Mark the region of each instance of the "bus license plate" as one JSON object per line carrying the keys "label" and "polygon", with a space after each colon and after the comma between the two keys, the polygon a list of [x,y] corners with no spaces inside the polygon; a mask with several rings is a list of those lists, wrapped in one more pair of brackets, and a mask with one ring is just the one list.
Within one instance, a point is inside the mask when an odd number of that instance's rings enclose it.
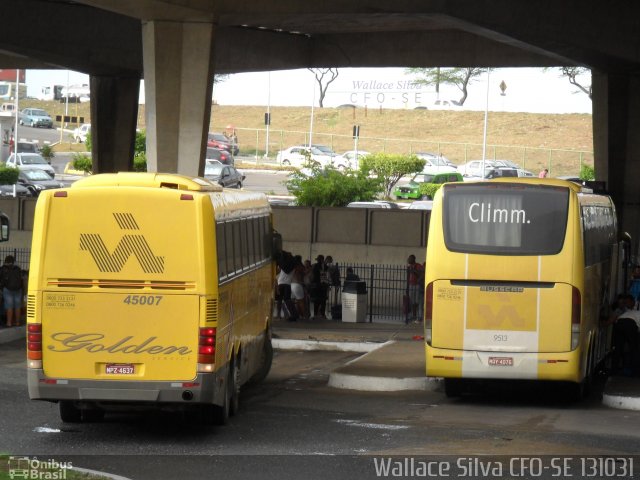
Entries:
{"label": "bus license plate", "polygon": [[489,366],[513,366],[513,358],[511,357],[489,357],[488,362]]}
{"label": "bus license plate", "polygon": [[134,374],[135,370],[133,364],[107,364],[105,370],[106,374],[127,375]]}

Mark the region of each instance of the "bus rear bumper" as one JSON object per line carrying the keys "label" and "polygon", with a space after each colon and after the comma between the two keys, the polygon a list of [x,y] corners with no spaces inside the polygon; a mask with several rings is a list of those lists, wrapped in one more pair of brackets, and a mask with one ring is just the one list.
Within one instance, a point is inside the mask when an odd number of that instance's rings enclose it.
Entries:
{"label": "bus rear bumper", "polygon": [[225,376],[217,373],[198,374],[194,380],[173,382],[167,381],[143,381],[64,379],[46,377],[41,369],[29,369],[28,374],[28,387],[29,395],[32,400],[58,401],[67,400],[99,404],[117,403],[124,404],[220,404],[224,403]]}
{"label": "bus rear bumper", "polygon": [[497,379],[522,379],[579,382],[582,380],[579,351],[551,353],[498,352],[440,349],[426,345],[426,375],[432,377],[456,378]]}

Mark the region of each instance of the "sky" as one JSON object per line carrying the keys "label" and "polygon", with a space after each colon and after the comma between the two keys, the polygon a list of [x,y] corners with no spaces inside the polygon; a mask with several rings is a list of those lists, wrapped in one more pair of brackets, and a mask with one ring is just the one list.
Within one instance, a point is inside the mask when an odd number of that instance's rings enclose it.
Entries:
{"label": "sky", "polygon": [[[483,111],[488,104],[489,111],[501,111],[543,113],[591,113],[591,100],[561,76],[558,69],[543,70],[539,68],[506,68],[490,71],[488,84],[486,73],[469,85],[469,95],[462,109]],[[338,78],[329,86],[324,102],[324,107],[334,107],[345,104],[354,104],[361,107],[376,108],[408,108],[424,107],[435,110],[437,97],[434,87],[416,86],[411,82],[416,77],[406,73],[403,68],[340,68]],[[318,86],[312,73],[305,69],[297,70],[232,74],[225,80],[214,85],[213,98],[219,105],[302,106],[318,105]],[[53,84],[67,85],[89,83],[88,75],[64,70],[28,70],[26,80],[29,96],[37,97],[43,86]],[[441,85],[439,97],[440,101],[458,100],[462,94],[455,86]],[[586,86],[591,82],[588,77],[581,79]],[[506,87],[503,95],[500,86],[503,82]],[[443,107],[459,110],[461,107]]]}

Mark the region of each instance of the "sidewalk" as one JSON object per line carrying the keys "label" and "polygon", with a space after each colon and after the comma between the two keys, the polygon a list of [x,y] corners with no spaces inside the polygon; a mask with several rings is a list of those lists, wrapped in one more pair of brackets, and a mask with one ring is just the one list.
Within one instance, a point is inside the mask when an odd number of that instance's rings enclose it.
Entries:
{"label": "sidewalk", "polygon": [[[422,324],[341,323],[332,321],[316,322],[293,322],[275,321],[273,325],[274,347],[278,349],[309,350],[315,345],[317,349],[335,349],[360,352],[368,352],[349,363],[333,371],[330,375],[329,387],[369,391],[434,390],[440,386],[441,379],[425,377],[425,357]],[[640,378],[612,377],[607,380],[603,394],[603,404],[612,408],[640,410]],[[359,347],[352,349],[351,344]]]}

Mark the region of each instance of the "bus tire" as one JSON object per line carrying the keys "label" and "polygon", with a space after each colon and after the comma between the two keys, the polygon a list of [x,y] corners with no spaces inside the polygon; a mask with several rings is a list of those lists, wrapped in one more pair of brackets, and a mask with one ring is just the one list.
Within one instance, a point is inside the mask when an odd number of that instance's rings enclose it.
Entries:
{"label": "bus tire", "polygon": [[239,363],[240,357],[238,356],[233,361],[229,372],[230,378],[229,376],[228,388],[230,389],[229,396],[229,412],[230,416],[236,415],[239,411],[240,383],[240,376]]}
{"label": "bus tire", "polygon": [[260,360],[260,364],[259,368],[255,374],[251,379],[251,383],[257,383],[263,381],[267,376],[270,371],[273,359],[273,348],[272,343],[270,337],[266,337],[264,342]]}
{"label": "bus tire", "polygon": [[67,401],[60,401],[59,404],[60,419],[65,423],[82,423],[82,413],[80,409],[74,405],[72,401],[65,400]]}
{"label": "bus tire", "polygon": [[105,410],[98,408],[94,408],[90,409],[81,409],[81,418],[82,422],[93,423],[97,422],[101,422],[104,418],[105,414]]}
{"label": "bus tire", "polygon": [[205,424],[221,426],[228,424],[230,413],[229,407],[230,403],[228,392],[228,388],[225,389],[224,403],[222,406],[218,405],[206,405],[202,407],[203,420]]}
{"label": "bus tire", "polygon": [[444,378],[445,395],[449,398],[453,398],[462,396],[463,390],[463,380],[458,378]]}

